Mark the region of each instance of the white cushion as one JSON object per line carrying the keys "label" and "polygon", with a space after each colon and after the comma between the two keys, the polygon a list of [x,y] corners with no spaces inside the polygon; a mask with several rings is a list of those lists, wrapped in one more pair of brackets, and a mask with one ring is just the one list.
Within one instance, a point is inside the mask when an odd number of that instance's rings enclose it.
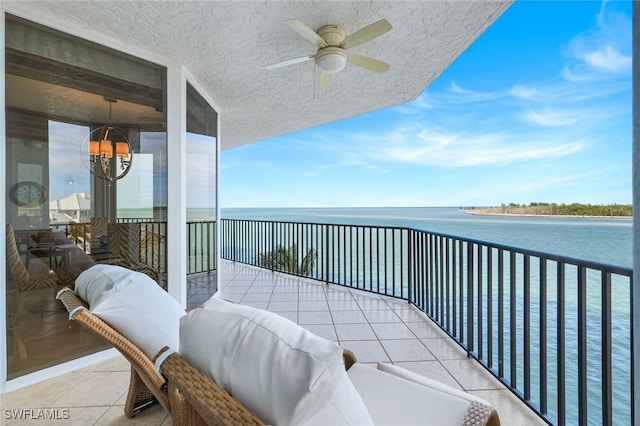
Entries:
{"label": "white cushion", "polygon": [[460,426],[470,404],[469,400],[453,395],[449,393],[413,382],[356,362],[348,371],[348,375],[366,405],[375,425],[380,426],[385,425],[394,426],[428,424],[443,426]]}
{"label": "white cushion", "polygon": [[[145,274],[116,266],[110,265],[96,265],[80,275],[84,275],[89,272],[81,281],[81,289],[77,289],[79,296],[89,303],[90,310],[129,339],[150,358],[154,357],[160,349],[167,346],[177,351],[179,343],[179,326],[180,318],[185,315],[185,311],[175,299],[166,292],[153,280]],[[87,283],[82,283],[86,279]]]}
{"label": "white cushion", "polygon": [[278,315],[262,310],[235,304],[215,298],[206,302],[201,309],[194,310],[182,318],[180,326],[180,354],[193,365],[227,391],[267,424],[280,425],[302,425],[328,404],[336,389],[344,369],[342,350],[337,344],[322,338]]}
{"label": "white cushion", "polygon": [[448,393],[455,396],[471,401],[478,402],[486,405],[490,405],[490,403],[483,399],[463,391],[444,384],[401,367],[386,363],[377,363],[377,369],[396,376],[433,389]]}
{"label": "white cushion", "polygon": [[97,264],[80,273],[75,281],[75,293],[91,306],[96,302],[98,297],[105,291],[110,290],[113,286],[115,281],[119,281],[126,278],[130,270],[118,266]]}

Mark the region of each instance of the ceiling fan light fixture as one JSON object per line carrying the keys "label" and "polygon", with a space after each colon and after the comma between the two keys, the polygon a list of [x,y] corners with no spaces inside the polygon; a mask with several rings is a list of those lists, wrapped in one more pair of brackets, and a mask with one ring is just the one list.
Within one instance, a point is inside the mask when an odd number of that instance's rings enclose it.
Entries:
{"label": "ceiling fan light fixture", "polygon": [[329,73],[335,73],[341,71],[346,66],[347,60],[347,56],[343,49],[338,47],[328,47],[321,50],[316,56],[316,62],[317,66],[321,71]]}

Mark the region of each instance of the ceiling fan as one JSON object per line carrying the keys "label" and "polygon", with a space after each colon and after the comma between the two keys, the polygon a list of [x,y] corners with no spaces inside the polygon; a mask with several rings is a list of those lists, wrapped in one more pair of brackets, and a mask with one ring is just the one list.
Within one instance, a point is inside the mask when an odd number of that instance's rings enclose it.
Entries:
{"label": "ceiling fan", "polygon": [[316,32],[300,21],[295,19],[285,21],[289,26],[301,36],[318,46],[317,51],[313,54],[287,60],[265,67],[270,70],[314,59],[320,73],[319,87],[324,88],[330,84],[333,74],[343,70],[347,63],[377,72],[384,73],[389,69],[390,65],[377,59],[348,52],[347,50],[371,40],[383,34],[392,29],[391,25],[386,19],[382,19],[358,30],[345,38],[345,32],[341,27],[334,25],[323,26]]}

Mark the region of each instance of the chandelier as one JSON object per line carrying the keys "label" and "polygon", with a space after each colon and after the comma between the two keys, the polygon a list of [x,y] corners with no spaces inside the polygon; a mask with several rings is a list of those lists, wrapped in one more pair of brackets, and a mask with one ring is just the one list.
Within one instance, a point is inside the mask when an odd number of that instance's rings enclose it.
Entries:
{"label": "chandelier", "polygon": [[99,127],[91,131],[88,138],[88,151],[91,163],[90,172],[96,176],[107,180],[111,182],[123,178],[129,172],[132,163],[133,153],[131,146],[123,130],[112,125],[112,104],[118,101],[115,99],[104,97],[105,101],[109,103],[109,123]]}

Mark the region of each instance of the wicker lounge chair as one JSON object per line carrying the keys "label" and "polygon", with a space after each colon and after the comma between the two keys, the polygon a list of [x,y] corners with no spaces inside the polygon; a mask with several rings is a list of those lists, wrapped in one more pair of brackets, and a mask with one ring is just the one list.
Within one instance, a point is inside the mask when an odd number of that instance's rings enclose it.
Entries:
{"label": "wicker lounge chair", "polygon": [[31,274],[25,266],[22,260],[16,243],[15,232],[12,226],[8,224],[6,226],[6,250],[7,256],[6,263],[8,271],[16,282],[16,289],[17,301],[15,311],[9,321],[10,325],[15,325],[17,316],[20,311],[22,302],[21,293],[31,291],[41,290],[49,288],[53,289],[60,286],[59,278],[56,274],[52,273]]}
{"label": "wicker lounge chair", "polygon": [[131,376],[128,394],[124,409],[125,415],[130,418],[142,410],[158,403],[162,405],[172,416],[174,425],[186,425],[195,424],[195,416],[191,414],[192,410],[180,395],[176,394],[169,397],[167,391],[166,380],[155,369],[153,361],[146,356],[139,348],[117,331],[91,312],[87,307],[86,303],[69,288],[65,288],[59,292],[57,297],[64,305],[70,314],[70,319],[78,322],[113,345],[131,364]]}

